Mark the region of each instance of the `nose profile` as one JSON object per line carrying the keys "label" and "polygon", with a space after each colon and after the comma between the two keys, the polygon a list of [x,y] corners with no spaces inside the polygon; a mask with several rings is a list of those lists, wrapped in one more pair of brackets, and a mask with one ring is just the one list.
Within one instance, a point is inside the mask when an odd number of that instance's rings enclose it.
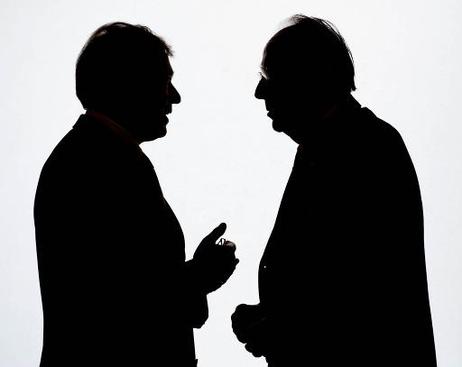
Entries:
{"label": "nose profile", "polygon": [[169,98],[171,103],[174,104],[179,104],[181,101],[181,97],[177,89],[171,83],[169,90]]}
{"label": "nose profile", "polygon": [[267,81],[263,78],[261,78],[255,90],[254,96],[258,99],[264,99],[266,94],[266,85]]}

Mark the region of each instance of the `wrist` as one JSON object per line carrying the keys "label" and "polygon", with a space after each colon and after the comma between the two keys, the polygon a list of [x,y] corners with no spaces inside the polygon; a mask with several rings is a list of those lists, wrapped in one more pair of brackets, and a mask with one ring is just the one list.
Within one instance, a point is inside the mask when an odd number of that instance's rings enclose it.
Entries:
{"label": "wrist", "polygon": [[200,260],[194,258],[186,262],[188,282],[190,286],[196,289],[196,291],[205,295],[210,292],[207,292],[206,281],[206,277],[204,273],[204,268]]}

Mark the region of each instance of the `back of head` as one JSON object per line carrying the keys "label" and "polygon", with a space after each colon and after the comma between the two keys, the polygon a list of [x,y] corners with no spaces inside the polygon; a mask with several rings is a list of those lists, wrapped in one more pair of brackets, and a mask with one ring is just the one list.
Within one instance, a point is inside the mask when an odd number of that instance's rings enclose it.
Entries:
{"label": "back of head", "polygon": [[356,89],[354,79],[354,66],[351,53],[343,38],[333,24],[323,19],[301,15],[295,15],[289,19],[289,25],[275,34],[268,43],[265,49],[265,58],[262,66],[264,71],[273,78],[280,76],[285,78],[290,77],[296,78],[299,82],[321,93],[325,92],[331,95],[342,95],[347,94]]}
{"label": "back of head", "polygon": [[79,99],[85,109],[108,109],[115,105],[121,100],[127,101],[127,97],[140,90],[142,96],[143,89],[148,89],[148,83],[152,87],[153,83],[157,84],[166,74],[165,60],[172,54],[170,47],[147,27],[120,22],[105,24],[97,29],[91,36],[83,48],[77,61],[76,70],[76,92]]}

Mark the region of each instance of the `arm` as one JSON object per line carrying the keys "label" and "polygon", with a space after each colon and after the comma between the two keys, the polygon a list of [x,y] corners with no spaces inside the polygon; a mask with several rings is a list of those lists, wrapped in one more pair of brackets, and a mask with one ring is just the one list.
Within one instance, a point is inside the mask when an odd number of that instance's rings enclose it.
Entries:
{"label": "arm", "polygon": [[384,169],[382,179],[386,184],[383,197],[381,202],[388,216],[380,229],[384,234],[383,245],[387,250],[388,267],[383,268],[385,288],[388,292],[384,296],[390,315],[386,319],[390,321],[384,328],[394,335],[394,346],[402,359],[416,365],[421,361],[427,363],[435,360],[435,352],[427,286],[424,243],[423,215],[419,184],[413,164],[402,138],[396,131],[392,130],[388,142],[387,157],[383,165]]}
{"label": "arm", "polygon": [[208,308],[207,295],[202,285],[197,282],[197,270],[194,261],[191,260],[184,263],[183,273],[184,285],[184,303],[188,305],[186,318],[187,318],[186,322],[194,328],[201,328],[208,318],[209,312]]}

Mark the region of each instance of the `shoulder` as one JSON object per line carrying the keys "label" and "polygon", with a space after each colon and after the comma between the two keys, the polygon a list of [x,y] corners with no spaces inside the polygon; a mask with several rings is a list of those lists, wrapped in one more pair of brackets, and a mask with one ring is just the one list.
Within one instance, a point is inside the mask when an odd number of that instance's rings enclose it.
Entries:
{"label": "shoulder", "polygon": [[376,175],[385,182],[394,179],[404,180],[405,177],[410,178],[415,182],[417,179],[413,163],[411,157],[404,141],[399,131],[389,123],[377,117],[373,112],[366,108],[361,108],[358,126],[362,133],[363,144],[362,161],[367,163],[369,173]]}
{"label": "shoulder", "polygon": [[358,113],[358,127],[366,133],[370,138],[374,142],[378,142],[382,141],[391,143],[392,142],[403,142],[401,135],[397,129],[391,124],[383,120],[375,115],[370,109],[363,107]]}
{"label": "shoulder", "polygon": [[362,107],[357,112],[350,123],[351,129],[350,133],[351,141],[351,146],[356,147],[359,153],[365,157],[379,159],[392,160],[398,156],[408,156],[408,152],[404,141],[399,131],[391,124],[376,116],[370,109]]}
{"label": "shoulder", "polygon": [[147,175],[153,170],[148,160],[138,146],[129,146],[93,121],[83,121],[79,119],[72,129],[63,137],[53,150],[44,165],[40,176],[39,185],[56,188],[60,190],[69,189],[76,187],[83,188],[89,186],[105,185],[109,182],[115,185],[119,183],[128,182],[128,178],[137,175]]}
{"label": "shoulder", "polygon": [[114,134],[104,126],[95,121],[86,118],[82,116],[73,127],[63,138],[57,145],[49,157],[49,161],[69,164],[102,165],[109,166],[114,163],[120,166],[126,161],[130,161],[130,165],[134,161],[143,161],[143,154],[137,145],[127,143]]}

